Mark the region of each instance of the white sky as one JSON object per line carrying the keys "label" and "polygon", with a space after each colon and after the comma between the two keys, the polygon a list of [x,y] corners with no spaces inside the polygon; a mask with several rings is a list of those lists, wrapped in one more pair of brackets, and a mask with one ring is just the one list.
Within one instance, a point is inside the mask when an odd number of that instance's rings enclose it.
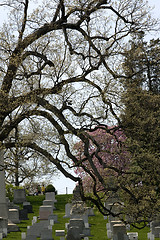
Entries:
{"label": "white sky", "polygon": [[[65,194],[66,192],[66,187],[68,193],[72,193],[75,186],[75,183],[69,179],[65,178],[61,173],[59,177],[55,176],[51,181],[52,184],[54,185],[58,192],[58,194]],[[150,6],[154,6],[153,12],[153,16],[157,18],[160,18],[160,0],[148,0],[148,2]],[[0,8],[0,26],[3,23],[6,18],[6,11],[5,13],[4,8]],[[156,38],[160,37],[160,32],[156,33],[158,34],[153,33],[155,34],[151,35],[151,38]],[[0,4],[1,2],[3,0],[0,0]]]}
{"label": "white sky", "polygon": [[155,17],[160,18],[160,0],[148,0],[148,2],[150,6],[154,6],[155,8],[153,10]]}

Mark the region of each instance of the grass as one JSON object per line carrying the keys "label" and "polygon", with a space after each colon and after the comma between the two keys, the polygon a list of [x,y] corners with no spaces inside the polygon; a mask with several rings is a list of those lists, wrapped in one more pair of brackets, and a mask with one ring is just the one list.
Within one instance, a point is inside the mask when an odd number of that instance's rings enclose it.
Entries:
{"label": "grass", "polygon": [[[32,213],[28,214],[29,220],[23,221],[22,220],[20,224],[18,224],[20,231],[20,232],[13,232],[9,233],[5,239],[10,240],[21,240],[21,232],[25,232],[27,231],[27,226],[30,226],[33,218],[33,216],[38,216],[39,214],[39,208],[42,204],[44,198],[43,194],[39,196],[29,196],[27,197],[27,201],[28,201],[32,204],[34,213]],[[56,223],[53,227],[53,236],[54,240],[60,240],[58,239],[60,238],[55,236],[55,230],[64,230],[65,228],[65,223],[69,223],[69,219],[63,217],[65,214],[65,204],[71,201],[72,197],[72,195],[56,195],[57,203],[55,204],[56,210],[54,210],[54,214],[58,215],[58,223]],[[103,240],[108,240],[107,235],[106,226],[107,220],[104,220],[104,217],[96,210],[94,210],[95,216],[93,217],[89,217],[89,222],[91,226],[91,232],[92,236],[88,238],[90,239],[88,240],[98,240],[96,239]],[[147,240],[147,232],[149,232],[149,228],[145,227],[143,230],[131,229],[131,232],[138,232],[139,238],[139,240]],[[158,238],[154,240],[158,240],[160,238]]]}

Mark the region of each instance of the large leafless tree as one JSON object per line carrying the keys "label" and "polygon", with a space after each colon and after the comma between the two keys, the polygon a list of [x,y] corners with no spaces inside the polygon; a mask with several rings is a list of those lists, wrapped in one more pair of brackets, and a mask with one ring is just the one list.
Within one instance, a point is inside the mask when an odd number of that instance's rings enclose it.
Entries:
{"label": "large leafless tree", "polygon": [[[99,127],[109,131],[107,125],[120,125],[118,114],[120,110],[119,97],[121,90],[119,78],[125,77],[121,70],[121,64],[123,60],[123,46],[134,32],[150,30],[156,24],[150,18],[146,2],[141,0],[119,0],[115,1],[107,0],[73,0],[60,0],[46,1],[38,6],[29,0],[2,0],[0,4],[0,11],[7,9],[9,16],[0,31],[0,143],[2,148],[27,147],[39,153],[50,161],[67,177],[80,184],[82,199],[87,199],[83,191],[81,179],[68,170],[81,166],[81,162],[77,159],[72,148],[74,142],[81,140],[84,144],[84,161],[88,161],[92,169],[89,173],[93,178],[96,186],[97,178],[107,191],[115,189],[108,189],[98,170],[93,163],[93,156],[89,152],[89,136],[86,132]],[[95,196],[90,198],[104,215],[110,211],[105,208],[98,193],[94,191]],[[12,138],[17,127],[22,130],[16,143]],[[128,189],[124,187],[123,191],[130,195],[134,198]],[[97,147],[94,154],[98,154],[98,144],[94,142]],[[104,168],[111,168],[105,164]],[[118,169],[112,168],[117,173]],[[102,159],[98,159],[102,165]]]}

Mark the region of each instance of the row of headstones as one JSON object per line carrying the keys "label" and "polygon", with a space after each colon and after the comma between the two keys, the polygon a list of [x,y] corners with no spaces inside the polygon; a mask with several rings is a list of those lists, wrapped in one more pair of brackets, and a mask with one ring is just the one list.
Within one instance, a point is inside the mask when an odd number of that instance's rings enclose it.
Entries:
{"label": "row of headstones", "polygon": [[[33,213],[32,205],[28,202],[26,200],[26,194],[25,189],[15,189],[14,192],[14,197],[13,202],[11,202],[8,200],[7,199],[8,204],[9,212],[8,218],[14,223],[20,223],[21,220],[28,220],[28,213]],[[16,204],[20,204],[22,203],[23,205],[23,209],[20,209],[18,205],[14,205]]]}
{"label": "row of headstones", "polygon": [[118,220],[113,220],[115,221],[111,221],[106,224],[107,232],[107,236],[109,239],[116,240],[138,240],[138,233],[136,232],[127,232],[128,228],[128,226],[127,226],[120,221]]}
{"label": "row of headstones", "polygon": [[[74,197],[75,191],[73,191],[73,199],[72,203],[67,203],[65,206],[65,214],[64,218],[70,218],[69,223],[66,223],[65,226],[65,230],[57,230],[55,231],[55,235],[60,237],[60,240],[65,240],[63,239],[72,240],[79,240],[81,239],[88,240],[88,236],[91,236],[90,232],[90,228],[88,222],[88,217],[92,215],[93,216],[94,214],[92,209],[91,208],[87,208],[85,207],[83,202],[78,200],[82,200],[80,198],[75,200]],[[44,215],[46,218],[46,214],[45,210],[50,207],[47,204],[47,197],[46,200],[43,201],[43,206],[40,207],[40,219],[43,219],[44,222]],[[53,224],[56,222],[54,218],[53,223]],[[47,216],[50,218],[51,216],[52,215]],[[43,221],[43,227],[44,225],[45,221],[44,223]],[[44,238],[46,239],[48,240],[48,238]],[[49,238],[49,240],[51,239],[53,238]],[[53,211],[53,209],[50,210]],[[67,235],[66,233],[67,231]]]}
{"label": "row of headstones", "polygon": [[66,237],[67,240],[74,239],[72,240],[76,239],[76,240],[84,238],[84,239],[88,239],[89,236],[91,236],[90,227],[88,221],[88,217],[91,216],[95,216],[92,208],[87,208],[82,201],[75,201],[77,202],[67,203],[65,206],[65,214],[64,218],[70,218],[69,223],[66,223],[67,234]]}
{"label": "row of headstones", "polygon": [[[28,226],[27,231],[27,235],[24,233],[22,233],[22,239],[26,239],[33,240],[37,238],[37,237],[41,237],[41,239],[50,240],[52,239],[52,225],[57,222],[57,215],[52,214],[55,208],[54,203],[56,202],[55,193],[46,193],[45,198],[43,204],[40,208],[39,213],[39,218],[40,222],[37,222],[37,217],[34,217],[32,221],[32,226]],[[84,208],[82,201],[77,205],[76,201],[76,208],[74,203],[66,205],[66,215],[63,217],[70,217],[70,223],[66,224],[67,232],[67,239],[71,239],[71,236],[79,234],[80,240],[82,237],[87,240],[87,236],[90,236],[90,230],[88,222],[88,215],[93,215],[92,211]],[[14,194],[14,200],[12,204],[8,199],[8,206],[10,227],[10,231],[18,231],[19,229],[16,224],[20,222],[20,220],[24,220],[28,219],[27,213],[32,212],[32,207],[30,203],[26,202],[25,189],[17,189]],[[56,236],[60,236],[60,239],[64,239],[65,231],[57,230],[56,232]],[[19,204],[17,203],[23,203],[23,209],[20,210],[18,206],[13,203]],[[84,214],[76,212],[77,207],[78,205]],[[74,211],[70,212],[74,204]],[[1,239],[5,235],[0,233]]]}
{"label": "row of headstones", "polygon": [[[122,221],[119,220],[120,215],[119,217],[118,213],[120,213],[122,206],[123,208],[123,203],[118,200],[120,199],[112,198],[105,203],[105,207],[110,210],[115,214],[115,216],[111,215],[107,216],[109,217],[105,217],[103,218],[108,219],[108,223],[106,224],[107,232],[107,237],[112,240],[138,240],[138,233],[136,232],[128,232],[126,231],[131,229],[130,228],[129,224],[125,225]],[[117,217],[116,215],[117,213]]]}
{"label": "row of headstones", "polygon": [[[12,232],[19,231],[19,227],[15,224],[20,223],[21,220],[28,220],[28,213],[32,213],[32,207],[29,202],[26,202],[26,197],[25,190],[23,189],[16,189],[14,192],[14,198],[13,202],[10,202],[8,198],[7,200],[8,212],[8,219],[3,220],[5,219],[0,218],[0,239],[3,239],[3,237],[6,237],[8,232]],[[41,222],[37,223],[37,217],[34,217],[32,221],[32,226],[28,226],[27,233],[27,237],[25,233],[22,233],[22,239],[27,239],[31,240],[33,239],[37,239],[37,237],[41,236],[41,239],[45,239],[50,240],[52,235],[52,226],[56,221],[57,223],[57,216],[53,214],[53,209],[55,209],[54,204],[56,201],[55,197],[55,193],[51,192],[53,193],[46,193],[46,197],[44,201],[43,202],[43,206],[40,207],[39,216],[40,221]],[[15,204],[20,204],[18,203],[23,203],[23,209],[19,209],[19,206]]]}
{"label": "row of headstones", "polygon": [[[28,218],[28,213],[31,213],[32,211],[32,207],[29,202],[26,201],[25,189],[15,189],[14,192],[14,197],[13,202],[9,202],[11,201],[7,198],[6,199],[6,204],[8,213],[7,214],[7,218],[5,219],[1,217],[0,220],[0,239],[7,236],[7,233],[19,231],[19,229],[17,225],[15,224],[20,223],[21,220],[27,220]],[[23,209],[20,209],[18,205],[15,204],[20,204],[18,203],[23,203]]]}
{"label": "row of headstones", "polygon": [[[107,235],[109,239],[116,240],[138,240],[138,233],[136,232],[127,232],[127,229],[128,231],[130,227],[129,224],[125,225],[116,217],[114,217],[111,215],[109,215],[108,218],[108,222],[106,225],[107,231]],[[150,240],[155,240],[155,238],[160,238],[160,216],[157,216],[150,224],[150,231],[147,235],[147,238]],[[112,208],[112,212],[116,213],[115,214],[119,212],[120,208],[120,207],[124,204],[119,202],[118,199],[111,200],[113,201],[109,202],[107,202],[106,201],[105,206],[110,209]],[[117,203],[114,202],[116,202],[117,200]]]}
{"label": "row of headstones", "polygon": [[35,240],[38,238],[40,238],[42,240],[52,240],[52,226],[59,221],[57,215],[53,214],[53,212],[55,209],[54,203],[58,201],[55,198],[55,193],[53,192],[47,192],[45,195],[45,199],[42,206],[40,206],[39,211],[39,222],[37,222],[37,217],[33,217],[32,224],[32,226],[28,226],[27,229],[27,234],[23,233],[22,234],[22,239],[31,240]]}
{"label": "row of headstones", "polygon": [[[41,236],[41,239],[51,239],[52,233],[52,226],[57,220],[57,216],[52,213],[55,208],[54,204],[56,201],[54,193],[46,193],[45,201],[44,199],[43,203],[42,207],[41,205],[39,215],[40,221],[38,224],[35,216],[32,222],[32,226],[29,226],[27,232],[28,237],[26,238],[24,233],[22,233],[22,239],[31,239],[31,235],[34,240],[37,236]],[[66,204],[65,209],[65,217],[70,218],[70,223],[66,224],[67,232],[67,239],[71,239],[71,237],[78,235],[81,240],[82,236],[85,240],[90,234],[90,230],[88,222],[88,216],[94,215],[93,210],[88,208],[88,209],[84,208],[83,203],[79,201],[75,201],[74,204],[70,203]],[[23,220],[28,219],[27,214],[32,212],[32,207],[29,202],[26,202],[25,189],[17,189],[14,193],[14,198],[13,203],[8,201],[8,210],[9,222],[10,228],[9,226],[9,231],[17,231],[19,230],[16,224]],[[107,224],[107,234],[108,238],[115,240],[138,240],[138,233],[126,233],[126,226],[115,217],[109,215],[108,219],[109,221]],[[157,237],[158,238],[160,234],[160,220],[156,220],[151,223],[151,231],[148,235],[148,239],[153,240]],[[56,236],[60,236],[60,239],[64,239],[65,234],[65,230],[56,230]],[[116,214],[116,208],[119,208],[118,204],[114,204],[114,206],[112,202],[107,204],[113,207]],[[23,209],[20,210],[14,203],[23,203]],[[0,217],[0,229],[4,227]],[[81,209],[81,213],[77,213],[75,209]],[[2,239],[3,235],[0,231],[0,239]],[[5,233],[7,231],[6,229],[2,231]],[[34,236],[34,231],[36,233]],[[73,210],[74,205],[74,212]]]}
{"label": "row of headstones", "polygon": [[[65,214],[64,218],[70,218],[70,222],[65,225],[67,231],[67,235],[65,237],[65,230],[57,230],[55,231],[55,235],[60,237],[60,240],[65,240],[63,239],[72,240],[70,239],[75,240],[74,239],[78,240],[84,238],[82,239],[88,240],[88,236],[91,236],[88,221],[88,217],[94,215],[93,210],[90,208],[85,208],[83,202],[79,201],[74,201],[71,203],[69,203],[65,205]],[[27,231],[27,235],[24,233],[22,233],[22,239],[33,240],[39,237],[44,240],[52,240],[52,227],[54,223],[57,223],[57,215],[54,215],[53,212],[55,208],[54,203],[56,202],[55,195],[54,193],[46,193],[45,195],[45,199],[42,206],[40,206],[39,215],[39,222],[37,222],[37,219],[38,218],[34,217],[32,222],[32,226],[28,226]]]}
{"label": "row of headstones", "polygon": [[91,236],[89,223],[88,222],[88,217],[91,216],[95,216],[92,208],[87,208],[83,202],[82,201],[80,195],[79,186],[76,186],[76,187],[73,192],[73,196],[72,203],[67,203],[65,206],[65,216],[62,217],[67,218],[69,218],[70,219],[68,223],[65,224],[65,226],[67,233],[65,237],[65,230],[57,230],[56,232],[56,236],[61,236],[61,239],[74,240],[82,240],[80,239],[88,240],[88,237]]}

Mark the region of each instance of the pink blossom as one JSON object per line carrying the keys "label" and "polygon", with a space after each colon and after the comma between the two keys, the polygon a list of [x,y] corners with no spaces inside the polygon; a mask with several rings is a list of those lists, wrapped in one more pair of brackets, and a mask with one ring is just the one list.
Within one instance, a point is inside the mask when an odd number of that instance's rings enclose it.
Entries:
{"label": "pink blossom", "polygon": [[[115,127],[108,127],[107,132],[106,129],[98,128],[94,131],[88,132],[90,139],[88,151],[89,155],[92,156],[92,160],[101,177],[107,182],[111,176],[115,177],[118,176],[118,171],[120,171],[123,173],[128,168],[129,164],[129,158],[130,160],[129,154],[126,149],[125,142],[126,138],[122,131],[118,129],[114,131]],[[84,148],[85,144],[81,141],[75,144],[76,155],[80,162],[82,160],[82,167],[77,167],[75,172],[78,176],[82,178],[84,188],[87,192],[91,192],[93,187],[93,180],[91,176],[83,169],[83,166],[89,170],[93,174],[96,179],[97,177],[94,170],[91,166],[87,158],[84,154]],[[97,179],[97,191],[101,191],[105,188]],[[100,148],[96,156],[97,146]],[[100,162],[99,160],[100,157]]]}

